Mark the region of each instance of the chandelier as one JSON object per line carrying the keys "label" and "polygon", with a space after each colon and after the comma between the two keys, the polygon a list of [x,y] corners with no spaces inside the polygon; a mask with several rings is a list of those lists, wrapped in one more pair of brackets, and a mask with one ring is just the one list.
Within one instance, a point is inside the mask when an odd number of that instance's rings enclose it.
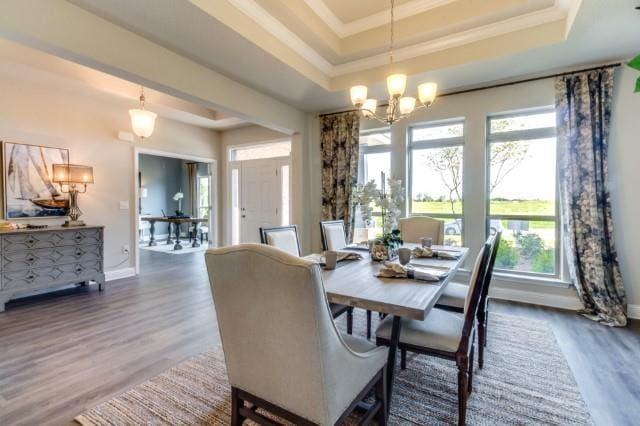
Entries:
{"label": "chandelier", "polygon": [[154,113],[145,109],[145,100],[144,89],[142,86],[139,101],[139,108],[129,110],[133,132],[142,139],[149,137],[153,133],[157,114]]}
{"label": "chandelier", "polygon": [[389,53],[391,74],[386,79],[389,98],[387,105],[380,105],[387,107],[384,115],[377,114],[378,103],[376,99],[367,98],[368,86],[361,85],[353,86],[350,90],[351,100],[354,106],[359,110],[365,118],[374,119],[390,125],[406,117],[418,109],[429,107],[435,101],[437,89],[437,84],[433,82],[428,82],[418,85],[418,97],[420,104],[416,106],[417,102],[415,97],[407,96],[403,96],[405,91],[407,79],[407,75],[400,73],[393,73],[394,21],[394,8],[395,0],[391,0],[390,17],[390,46]]}

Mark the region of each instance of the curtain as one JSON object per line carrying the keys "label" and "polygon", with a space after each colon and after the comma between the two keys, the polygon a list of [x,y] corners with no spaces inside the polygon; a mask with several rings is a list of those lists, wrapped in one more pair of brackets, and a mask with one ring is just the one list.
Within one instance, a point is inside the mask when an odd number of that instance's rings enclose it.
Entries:
{"label": "curtain", "polygon": [[197,191],[196,187],[197,183],[198,163],[190,162],[185,164],[187,168],[188,190],[190,214],[193,217],[198,217],[198,206]]}
{"label": "curtain", "polygon": [[556,78],[556,101],[558,140],[558,171],[564,240],[571,277],[584,306],[583,315],[611,326],[626,326],[625,294],[614,242],[610,195],[607,187],[608,181],[607,151],[610,125],[613,84],[613,67],[581,73],[572,74]]}
{"label": "curtain", "polygon": [[321,117],[322,180],[322,220],[344,220],[347,233],[347,241],[351,241],[354,224],[354,208],[351,195],[353,189],[357,183],[359,147],[359,117],[357,112],[348,112],[329,115]]}

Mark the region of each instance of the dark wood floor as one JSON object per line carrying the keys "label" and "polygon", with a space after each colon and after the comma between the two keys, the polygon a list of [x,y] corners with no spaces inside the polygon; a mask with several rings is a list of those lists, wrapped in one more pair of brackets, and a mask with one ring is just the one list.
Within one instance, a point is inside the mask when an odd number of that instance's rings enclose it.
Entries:
{"label": "dark wood floor", "polygon": [[[80,288],[8,303],[6,312],[0,314],[0,425],[70,424],[75,415],[156,375],[179,362],[208,348],[219,339],[202,254],[176,255],[142,251],[142,270],[139,277],[110,282],[105,292],[98,293],[95,288]],[[636,322],[626,329],[611,329],[591,322],[572,313],[518,304],[501,302],[492,304],[493,311],[548,320],[567,358],[596,425],[638,424],[640,417],[640,324]]]}

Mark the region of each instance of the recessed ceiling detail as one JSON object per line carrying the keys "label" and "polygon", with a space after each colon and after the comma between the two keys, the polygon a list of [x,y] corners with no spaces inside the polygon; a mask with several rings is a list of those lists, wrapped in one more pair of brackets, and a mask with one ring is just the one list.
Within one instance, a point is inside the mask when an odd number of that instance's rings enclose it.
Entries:
{"label": "recessed ceiling detail", "polygon": [[[381,79],[386,72],[389,26],[389,0],[310,0],[298,1],[276,0],[226,0],[236,10],[223,10],[218,0],[191,0],[192,4],[199,8],[325,89],[332,91],[343,90],[355,84],[370,84]],[[411,75],[492,58],[565,41],[581,0],[396,0],[396,44],[395,55],[399,71]]]}

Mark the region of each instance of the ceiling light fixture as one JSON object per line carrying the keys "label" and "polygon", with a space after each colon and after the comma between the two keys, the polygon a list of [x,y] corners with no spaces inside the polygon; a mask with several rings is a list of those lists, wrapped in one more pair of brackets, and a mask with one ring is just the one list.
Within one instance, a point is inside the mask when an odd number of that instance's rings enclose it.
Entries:
{"label": "ceiling light fixture", "polygon": [[140,108],[136,109],[130,109],[129,111],[133,132],[142,139],[149,137],[153,133],[157,114],[144,109],[145,105],[144,87],[141,86],[141,92],[139,100],[140,102]]}
{"label": "ceiling light fixture", "polygon": [[390,125],[408,116],[417,109],[429,107],[435,101],[437,90],[437,84],[432,82],[421,83],[418,87],[418,98],[420,103],[416,106],[416,97],[403,96],[406,87],[407,75],[393,72],[394,22],[394,10],[395,0],[391,0],[390,17],[390,46],[389,53],[391,74],[386,78],[389,97],[385,115],[378,115],[376,111],[378,104],[376,99],[367,98],[368,88],[363,85],[352,86],[350,90],[351,100],[354,106],[359,109],[364,117],[377,120]]}

